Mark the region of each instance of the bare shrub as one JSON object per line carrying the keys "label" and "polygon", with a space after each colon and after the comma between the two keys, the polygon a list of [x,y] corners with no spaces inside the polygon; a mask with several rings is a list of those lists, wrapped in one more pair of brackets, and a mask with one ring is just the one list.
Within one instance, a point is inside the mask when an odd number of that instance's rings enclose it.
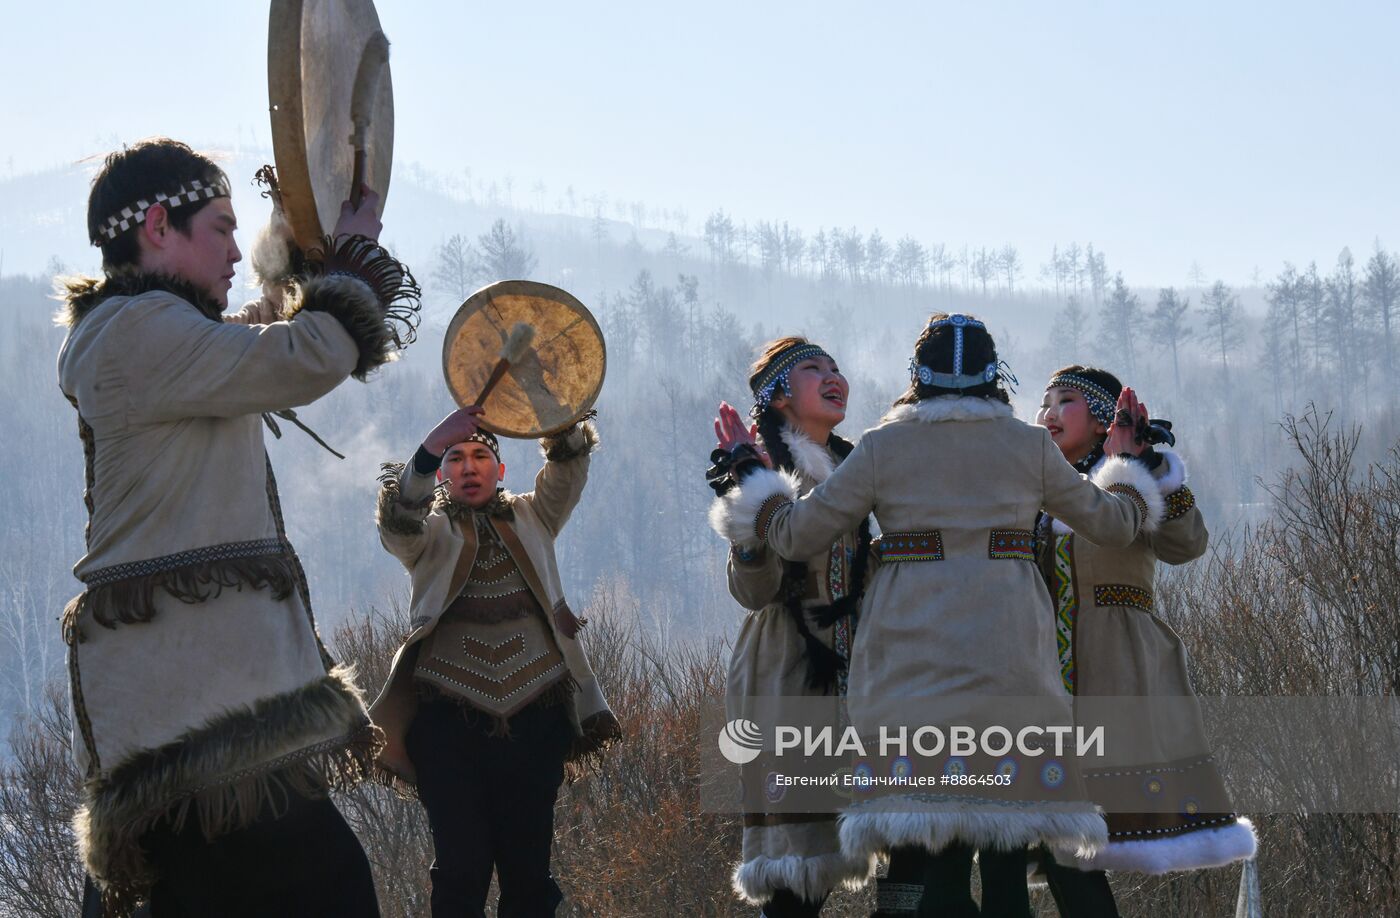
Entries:
{"label": "bare shrub", "polygon": [[82,874],[70,821],[77,805],[79,778],[71,750],[69,709],[62,689],[51,685],[38,715],[23,718],[13,725],[10,737],[10,759],[0,770],[0,914],[61,918],[77,914],[82,898]]}

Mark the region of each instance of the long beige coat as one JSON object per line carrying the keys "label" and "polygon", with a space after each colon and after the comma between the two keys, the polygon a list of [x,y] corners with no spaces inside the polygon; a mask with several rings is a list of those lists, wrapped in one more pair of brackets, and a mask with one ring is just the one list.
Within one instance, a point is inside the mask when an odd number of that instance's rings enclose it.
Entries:
{"label": "long beige coat", "polygon": [[[1103,547],[1080,537],[1064,521],[1048,516],[1042,520],[1038,560],[1054,600],[1061,675],[1065,689],[1080,697],[1113,696],[1128,699],[1193,698],[1185,647],[1176,632],[1155,614],[1153,593],[1157,561],[1182,565],[1204,554],[1209,534],[1188,485],[1185,463],[1174,451],[1162,449],[1164,460],[1155,472],[1155,483],[1166,503],[1166,518],[1156,531],[1142,533],[1128,547]],[[1110,844],[1093,858],[1076,862],[1083,868],[1158,873],[1224,865],[1253,855],[1256,843],[1250,822],[1234,816],[1197,708],[1191,703],[1154,704],[1131,701],[1134,726],[1130,759],[1083,771],[1087,790],[1106,810]],[[1193,811],[1126,813],[1120,802],[1138,793],[1190,802]]]}
{"label": "long beige coat", "polygon": [[[1069,701],[1059,686],[1050,597],[1034,563],[994,556],[992,530],[1031,530],[1041,507],[1049,508],[1101,543],[1125,545],[1162,517],[1162,500],[1145,467],[1123,460],[1110,460],[1091,483],[1067,464],[1045,430],[1018,421],[1006,404],[976,397],[943,397],[893,409],[824,483],[798,500],[795,482],[771,471],[751,475],[731,505],[730,521],[737,537],[764,536],[771,549],[786,557],[808,557],[873,511],[883,533],[939,531],[943,559],[925,563],[882,563],[866,589],[852,660],[848,703],[852,725],[872,742],[881,726],[920,722],[918,699],[949,695],[991,697],[1032,696],[1063,708],[1060,722],[1071,723]],[[911,843],[936,851],[956,840],[980,847],[1022,847],[1046,842],[1057,848],[1093,850],[1106,843],[1105,823],[1087,799],[1020,807],[1015,813],[941,802],[930,812],[920,808],[920,799],[888,796],[849,808],[840,827],[844,852],[857,857]]]}
{"label": "long beige coat", "polygon": [[[731,546],[727,567],[729,593],[748,611],[733,645],[726,687],[726,719],[752,718],[753,699],[812,696],[817,692],[807,685],[807,649],[781,597],[784,567],[782,558],[762,543],[751,540]],[[841,853],[835,813],[826,821],[807,814],[788,820],[779,812],[746,813],[740,862],[732,875],[736,892],[751,904],[763,903],[779,890],[788,889],[811,902],[821,899],[839,886],[860,886],[873,874],[874,858],[849,858]],[[825,606],[848,592],[857,534],[848,530],[804,562],[809,574],[803,607]],[[797,468],[802,494],[824,481],[840,461],[833,452],[794,429],[786,426],[782,435]],[[844,656],[849,656],[850,623],[848,619],[834,627],[820,628],[808,618],[811,633]],[[713,507],[716,521],[723,535],[726,501],[718,497]],[[762,768],[756,763],[744,769],[744,781],[762,781]],[[837,697],[832,696],[832,718],[839,716]]]}
{"label": "long beige coat", "polygon": [[[434,499],[435,476],[417,474],[411,460],[395,475],[386,476],[379,497],[377,516],[382,545],[404,564],[411,578],[410,634],[395,655],[387,683],[369,710],[372,721],[384,731],[386,744],[379,761],[385,769],[411,785],[416,779],[403,742],[417,709],[417,696],[411,682],[419,642],[430,634],[454,598],[452,588],[470,568],[478,547],[472,509]],[[608,706],[579,639],[565,635],[556,622],[561,609],[567,609],[553,544],[582,495],[596,438],[592,423],[584,422],[559,437],[542,441],[548,457],[529,494],[504,494],[504,512],[491,512],[491,520],[540,605],[577,687],[570,710],[577,738],[570,759],[591,755],[620,734],[619,725]]]}
{"label": "long beige coat", "polygon": [[267,798],[283,794],[288,783],[306,793],[321,793],[326,783],[359,778],[376,743],[359,692],[320,645],[304,573],[285,534],[260,413],[309,404],[347,379],[362,359],[376,365],[387,357],[361,334],[383,322],[383,310],[366,283],[338,275],[303,282],[289,320],[257,325],[218,321],[216,309],[170,279],[131,273],[70,285],[70,330],[58,358],[59,385],[76,409],[87,463],[88,551],[74,569],[87,588],[64,613],[78,760],[86,778],[75,826],[86,867],[113,900],[131,904],[155,879],[137,840],[174,805],[194,800],[204,832],[214,836],[246,824]]}

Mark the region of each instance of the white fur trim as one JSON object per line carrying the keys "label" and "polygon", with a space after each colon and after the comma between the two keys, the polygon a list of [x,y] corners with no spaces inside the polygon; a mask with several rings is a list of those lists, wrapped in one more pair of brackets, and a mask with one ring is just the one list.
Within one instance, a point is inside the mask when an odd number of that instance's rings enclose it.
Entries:
{"label": "white fur trim", "polygon": [[978,421],[1015,416],[1011,406],[995,399],[973,396],[944,395],[930,398],[911,404],[898,405],[885,414],[880,424],[887,424],[911,421],[932,422],[953,421],[957,422]]}
{"label": "white fur trim", "polygon": [[721,536],[738,545],[749,547],[759,544],[755,523],[759,510],[767,499],[775,495],[785,495],[794,501],[800,493],[800,481],[794,473],[763,468],[750,473],[741,484],[713,502],[708,514],[711,527]]}
{"label": "white fur trim", "polygon": [[[1162,496],[1169,496],[1187,483],[1187,469],[1183,459],[1173,450],[1165,448],[1157,448],[1156,451],[1163,456],[1163,462],[1159,469],[1163,471],[1159,478],[1154,472],[1154,479],[1157,490]],[[1052,519],[1052,531],[1058,535],[1070,534],[1074,531],[1064,522],[1058,519]],[[1103,466],[1107,457],[1102,457],[1089,472],[1095,476]],[[1154,527],[1144,527],[1150,532]]]}
{"label": "white fur trim", "polygon": [[731,876],[735,893],[748,904],[759,905],[769,900],[776,891],[785,889],[810,902],[816,902],[838,888],[853,890],[864,886],[875,873],[877,860],[874,855],[864,858],[848,858],[838,852],[809,857],[790,855],[779,858],[758,857],[739,865]]}
{"label": "white fur trim", "polygon": [[280,283],[288,279],[291,272],[291,254],[290,231],[279,207],[274,207],[270,220],[261,230],[255,240],[251,252],[252,276],[259,284]]}
{"label": "white fur trim", "polygon": [[843,853],[856,858],[886,852],[895,847],[916,845],[935,853],[958,841],[971,846],[1012,850],[1046,843],[1057,850],[1071,850],[1088,857],[1107,844],[1107,826],[1097,808],[1092,803],[1040,804],[1007,812],[1007,807],[969,801],[964,804],[950,801],[941,811],[912,810],[907,803],[895,811],[890,806],[901,806],[896,800],[873,811],[863,806],[859,812],[842,814],[838,823]]}
{"label": "white fur trim", "polygon": [[803,432],[785,423],[780,434],[783,441],[787,446],[797,470],[818,484],[826,480],[835,469],[835,459],[826,447],[818,444]]}
{"label": "white fur trim", "polygon": [[1163,463],[1158,469],[1161,473],[1156,479],[1159,490],[1164,495],[1170,495],[1185,485],[1187,480],[1187,470],[1184,461],[1174,450],[1163,448],[1156,448],[1156,452],[1163,456]]}
{"label": "white fur trim", "polygon": [[1257,850],[1257,839],[1251,821],[1240,817],[1235,823],[1210,829],[1202,829],[1164,838],[1111,842],[1091,858],[1066,858],[1062,862],[1086,871],[1106,870],[1158,875],[1172,872],[1221,867],[1239,861],[1253,858]]}
{"label": "white fur trim", "polygon": [[1165,516],[1165,499],[1150,470],[1139,462],[1116,456],[1107,458],[1095,467],[1090,477],[1093,482],[1102,489],[1115,484],[1130,486],[1140,495],[1147,508],[1147,513],[1140,525],[1140,532],[1154,532]]}

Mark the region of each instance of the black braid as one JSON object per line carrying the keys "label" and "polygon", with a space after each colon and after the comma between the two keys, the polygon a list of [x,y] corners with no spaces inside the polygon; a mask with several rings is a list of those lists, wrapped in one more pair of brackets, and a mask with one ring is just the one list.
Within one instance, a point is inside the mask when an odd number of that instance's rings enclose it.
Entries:
{"label": "black braid", "polygon": [[[809,570],[805,563],[785,560],[783,564],[783,578],[780,590],[781,600],[805,646],[807,661],[807,685],[816,690],[831,691],[836,684],[838,673],[847,666],[847,661],[813,634],[808,624],[803,602]],[[870,534],[868,520],[862,523],[860,543],[853,569],[853,588],[847,596],[830,605],[818,608],[812,612],[822,627],[828,627],[844,615],[853,614],[858,606],[859,590],[863,583]],[[783,420],[779,412],[771,407],[764,407],[757,420],[758,434],[775,467],[789,472],[798,471],[786,442],[781,435]],[[849,443],[834,436],[827,443],[837,450],[841,449],[833,441],[838,441],[846,448],[837,454],[843,458],[852,449]],[[845,607],[826,618],[829,611],[844,603]]]}

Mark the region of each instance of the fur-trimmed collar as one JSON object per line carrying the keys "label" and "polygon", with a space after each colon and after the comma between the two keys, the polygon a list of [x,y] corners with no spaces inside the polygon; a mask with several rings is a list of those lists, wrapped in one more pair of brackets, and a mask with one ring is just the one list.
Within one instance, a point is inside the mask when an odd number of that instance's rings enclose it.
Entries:
{"label": "fur-trimmed collar", "polygon": [[818,483],[825,481],[835,469],[836,461],[830,450],[826,446],[818,444],[802,431],[788,424],[784,424],[780,434],[791,455],[797,471]]}
{"label": "fur-trimmed collar", "polygon": [[929,423],[950,421],[959,422],[980,421],[1014,416],[1014,412],[1010,405],[995,399],[977,396],[942,395],[922,400],[912,404],[896,405],[880,419],[882,424],[918,421]]}
{"label": "fur-trimmed collar", "polygon": [[56,319],[57,323],[71,328],[99,304],[114,296],[132,297],[154,290],[163,290],[183,299],[212,321],[220,321],[224,308],[215,302],[189,282],[163,274],[133,270],[120,271],[100,279],[84,277],[60,278],[57,283],[63,305]]}
{"label": "fur-trimmed collar", "polygon": [[478,512],[490,518],[510,521],[514,519],[512,500],[514,496],[511,492],[503,488],[498,488],[491,500],[479,510],[475,510],[469,506],[451,499],[447,494],[446,488],[439,486],[436,490],[432,509],[444,513],[449,519],[459,522],[469,520]]}

